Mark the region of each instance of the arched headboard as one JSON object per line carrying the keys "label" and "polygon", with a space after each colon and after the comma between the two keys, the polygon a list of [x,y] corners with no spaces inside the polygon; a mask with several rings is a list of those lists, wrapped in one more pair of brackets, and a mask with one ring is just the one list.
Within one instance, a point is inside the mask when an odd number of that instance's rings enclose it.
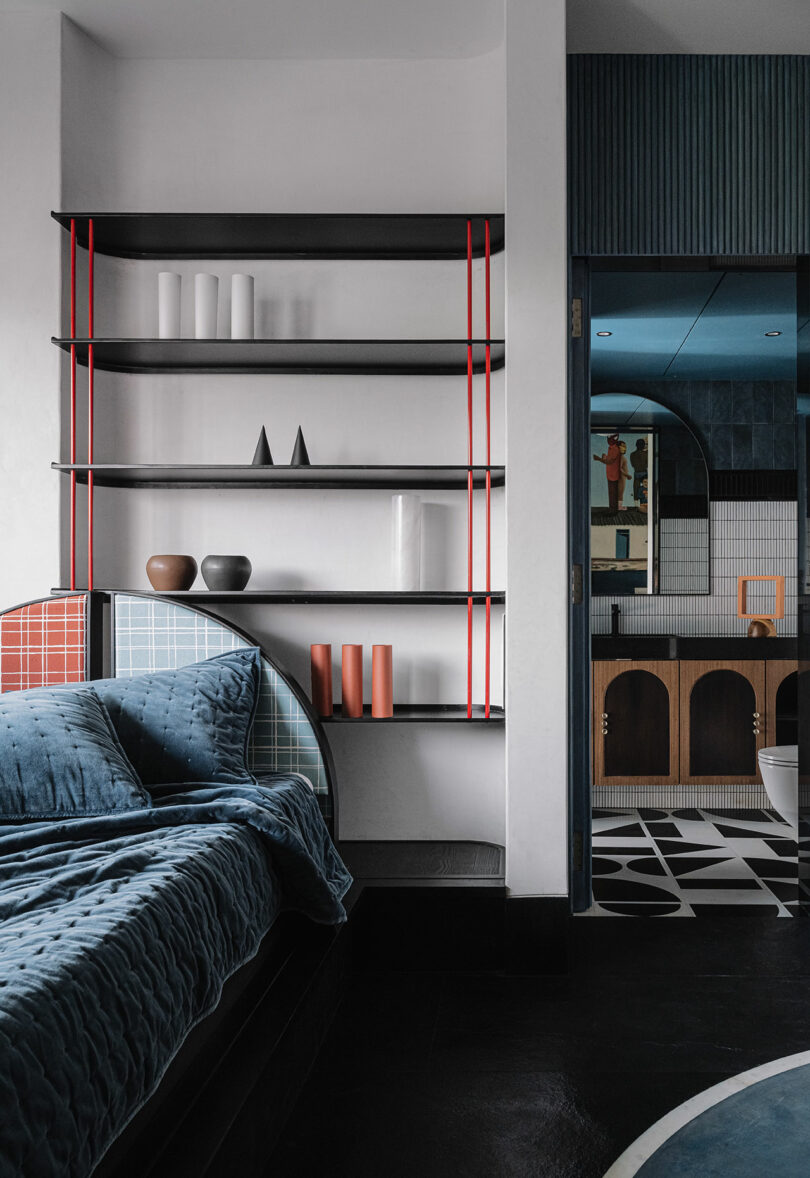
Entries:
{"label": "arched headboard", "polygon": [[[63,595],[26,603],[0,613],[0,692],[89,680],[109,674],[122,678],[187,665],[236,648],[261,645],[239,629],[205,611],[147,594],[107,592]],[[299,685],[262,649],[263,675],[249,755],[251,769],[305,774],[313,784],[323,815],[332,829],[335,819],[334,769],[322,726]],[[103,624],[99,609],[109,610],[108,624]]]}

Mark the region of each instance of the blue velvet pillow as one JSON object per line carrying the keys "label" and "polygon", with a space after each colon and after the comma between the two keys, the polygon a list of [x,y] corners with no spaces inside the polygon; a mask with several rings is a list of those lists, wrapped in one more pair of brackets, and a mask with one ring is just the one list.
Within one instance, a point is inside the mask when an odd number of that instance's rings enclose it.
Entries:
{"label": "blue velvet pillow", "polygon": [[201,662],[170,670],[159,671],[130,678],[94,680],[92,686],[107,709],[122,745],[145,786],[169,783],[211,782],[222,784],[240,784],[256,782],[247,767],[247,748],[257,706],[261,671],[261,657],[258,647],[233,650]]}
{"label": "blue velvet pillow", "polygon": [[148,807],[152,803],[123,751],[105,707],[92,689],[88,687],[67,692],[59,688],[43,688],[0,694],[0,819],[50,819],[99,815]]}

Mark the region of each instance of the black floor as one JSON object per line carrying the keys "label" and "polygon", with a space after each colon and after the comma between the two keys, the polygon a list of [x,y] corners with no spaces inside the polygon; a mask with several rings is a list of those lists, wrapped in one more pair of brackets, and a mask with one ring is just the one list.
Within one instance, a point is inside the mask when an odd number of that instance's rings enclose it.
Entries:
{"label": "black floor", "polygon": [[353,977],[328,1039],[266,1173],[281,1178],[599,1178],[618,1154],[651,1123],[687,1098],[733,1074],[781,1056],[810,1048],[810,922],[747,914],[743,917],[672,921],[605,919],[572,921],[571,972],[563,977],[520,977],[497,974],[365,973]]}

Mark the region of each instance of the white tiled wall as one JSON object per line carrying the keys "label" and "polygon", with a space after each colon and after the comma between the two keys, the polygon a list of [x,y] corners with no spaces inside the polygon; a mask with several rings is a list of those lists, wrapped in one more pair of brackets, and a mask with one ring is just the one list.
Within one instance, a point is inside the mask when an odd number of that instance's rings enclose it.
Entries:
{"label": "white tiled wall", "polygon": [[709,574],[707,558],[707,550],[709,546],[709,521],[705,519],[665,519],[660,522],[659,559],[659,577],[661,592],[667,594],[681,594],[704,593],[709,589]]}
{"label": "white tiled wall", "polygon": [[661,584],[671,584],[676,593],[668,594],[592,598],[592,633],[609,633],[611,622],[611,602],[616,599],[621,609],[621,632],[626,633],[666,633],[701,636],[744,636],[749,623],[737,618],[737,575],[783,574],[786,579],[785,619],[776,625],[780,636],[796,635],[797,581],[797,512],[795,502],[721,502],[711,504],[709,533],[711,594],[688,595],[688,589],[698,584],[699,572],[697,565],[687,559],[686,539],[704,541],[705,520],[670,520],[661,534]]}

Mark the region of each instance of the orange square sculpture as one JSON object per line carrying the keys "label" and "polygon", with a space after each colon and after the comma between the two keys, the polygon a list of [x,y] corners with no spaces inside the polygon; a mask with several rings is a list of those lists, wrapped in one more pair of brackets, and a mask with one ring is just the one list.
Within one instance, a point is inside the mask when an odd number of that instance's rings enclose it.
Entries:
{"label": "orange square sculpture", "polygon": [[[752,576],[738,576],[738,618],[743,619],[766,619],[771,620],[784,618],[785,596],[785,575],[754,575]],[[773,610],[769,612],[751,613],[747,612],[747,596],[746,587],[748,582],[761,582],[766,581],[773,582],[775,598]]]}

